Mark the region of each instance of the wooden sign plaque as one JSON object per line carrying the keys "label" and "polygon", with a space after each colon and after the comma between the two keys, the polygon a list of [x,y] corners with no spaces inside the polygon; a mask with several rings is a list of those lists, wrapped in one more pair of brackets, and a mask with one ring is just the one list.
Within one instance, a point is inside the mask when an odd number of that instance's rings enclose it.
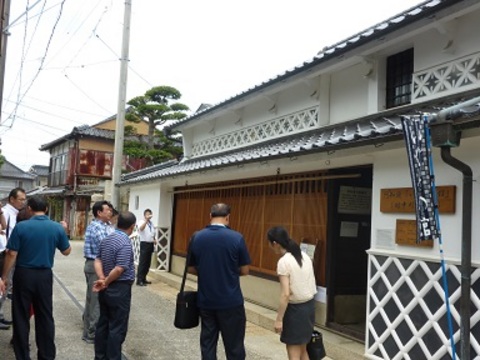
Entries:
{"label": "wooden sign plaque", "polygon": [[396,221],[396,229],[395,240],[398,245],[402,245],[420,247],[433,247],[433,240],[427,240],[417,243],[417,235],[416,220],[398,219]]}
{"label": "wooden sign plaque", "polygon": [[[415,204],[413,188],[389,188],[380,190],[380,211],[384,213],[415,213]],[[439,212],[446,214],[455,214],[456,192],[456,186],[452,185],[453,186],[436,186]]]}

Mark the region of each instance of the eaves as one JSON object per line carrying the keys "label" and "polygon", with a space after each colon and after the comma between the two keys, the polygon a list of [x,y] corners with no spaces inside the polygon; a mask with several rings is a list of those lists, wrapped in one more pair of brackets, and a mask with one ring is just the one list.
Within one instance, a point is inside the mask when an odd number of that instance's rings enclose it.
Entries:
{"label": "eaves", "polygon": [[[335,124],[306,132],[289,136],[226,152],[185,160],[177,164],[154,170],[150,172],[145,172],[122,179],[119,186],[136,183],[145,183],[175,176],[201,172],[207,170],[277,159],[295,157],[323,152],[335,151],[369,145],[377,145],[400,140],[404,137],[400,119],[405,116],[420,115],[426,113],[435,114],[440,110],[463,102],[479,95],[480,89],[459,95],[447,97],[420,104],[409,105],[356,119],[351,121]],[[464,130],[480,126],[480,106],[475,106],[470,109],[465,109],[455,121],[456,130]]]}
{"label": "eaves", "polygon": [[416,26],[432,25],[432,21],[477,3],[472,0],[430,0],[424,2],[352,36],[324,49],[313,58],[296,67],[232,97],[218,104],[212,106],[194,114],[174,124],[165,127],[165,130],[180,130],[190,125],[191,122],[206,119],[229,107],[246,100],[250,99],[267,90],[315,70],[325,65],[339,62],[353,56],[361,54],[358,50],[367,46],[377,46],[379,40],[383,40],[389,36],[396,37],[414,30]]}

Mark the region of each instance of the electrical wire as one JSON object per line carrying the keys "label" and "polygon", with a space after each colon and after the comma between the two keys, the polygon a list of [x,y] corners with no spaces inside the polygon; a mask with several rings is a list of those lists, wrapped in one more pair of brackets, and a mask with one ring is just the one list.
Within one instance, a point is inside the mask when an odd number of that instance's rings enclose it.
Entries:
{"label": "electrical wire", "polygon": [[86,97],[91,101],[104,110],[109,114],[113,113],[112,112],[104,107],[95,100],[92,98],[84,91],[77,85],[71,80],[67,74],[64,74],[64,77],[71,82],[72,85],[78,90]]}
{"label": "electrical wire", "polygon": [[48,53],[51,42],[55,33],[56,28],[60,20],[63,13],[64,4],[66,0],[62,0],[57,18],[53,26],[49,39],[48,39],[45,51],[40,63],[40,65],[36,73],[31,81],[29,85],[17,102],[17,105],[14,110],[13,113],[8,116],[7,119],[12,117],[13,114],[12,122],[10,126],[11,128],[14,124],[15,120],[15,116],[17,113],[18,107],[21,101],[31,88],[35,82],[39,75],[41,71],[46,57]]}
{"label": "electrical wire", "polygon": [[[98,34],[95,34],[96,38],[108,49],[117,57],[118,60],[119,56]],[[151,87],[153,87],[153,85],[147,80],[143,77],[134,69],[129,64],[128,66],[129,70],[130,70],[134,73],[142,80],[148,85]]]}
{"label": "electrical wire", "polygon": [[[17,115],[17,118],[23,121],[24,121],[38,125],[43,128],[47,128],[52,129],[63,133],[67,133],[69,132],[64,129],[63,129],[49,125],[33,120],[29,119],[19,115]],[[59,135],[57,134],[56,134],[46,131],[48,130],[42,130],[52,135],[57,136]],[[2,132],[2,134],[4,133],[10,129],[10,127],[7,127],[9,128]]]}
{"label": "electrical wire", "polygon": [[[72,62],[76,59],[83,49],[91,40],[94,33],[99,25],[103,19],[104,15],[109,11],[109,7],[106,6],[90,34],[85,41],[80,47],[76,53],[71,57],[71,59],[63,69],[64,70],[70,66]],[[72,36],[76,34],[80,30],[87,20],[91,17],[93,13],[103,1],[100,0],[91,10],[85,17],[79,25],[74,31]],[[60,50],[56,54],[51,57],[50,62],[62,51],[65,46],[62,46]]]}
{"label": "electrical wire", "polygon": [[104,116],[104,114],[102,114],[94,113],[83,110],[77,109],[63,105],[62,105],[47,101],[47,100],[40,99],[30,96],[26,96],[27,99],[30,99],[38,101],[44,104],[47,104],[61,108],[62,108],[76,112],[96,116]]}
{"label": "electrical wire", "polygon": [[[33,110],[40,113],[44,114],[61,119],[65,122],[65,121],[74,123],[82,125],[86,122],[77,121],[70,118],[53,113],[49,112],[33,107],[26,105],[23,102],[21,107]],[[14,102],[10,100],[7,100],[7,102]]]}

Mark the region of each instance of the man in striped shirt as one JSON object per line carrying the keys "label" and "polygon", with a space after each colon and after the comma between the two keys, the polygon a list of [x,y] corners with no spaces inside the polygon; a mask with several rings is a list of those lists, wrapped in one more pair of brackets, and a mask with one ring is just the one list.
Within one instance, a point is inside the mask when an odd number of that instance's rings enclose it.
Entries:
{"label": "man in striped shirt", "polygon": [[128,211],[119,213],[117,227],[114,233],[107,236],[99,245],[97,256],[94,263],[95,269],[98,279],[94,284],[93,291],[99,292],[98,296],[100,307],[100,315],[95,334],[95,360],[122,360],[121,347],[125,339],[127,332],[131,301],[131,288],[135,278],[133,246],[129,237],[134,230],[136,219],[134,214]]}

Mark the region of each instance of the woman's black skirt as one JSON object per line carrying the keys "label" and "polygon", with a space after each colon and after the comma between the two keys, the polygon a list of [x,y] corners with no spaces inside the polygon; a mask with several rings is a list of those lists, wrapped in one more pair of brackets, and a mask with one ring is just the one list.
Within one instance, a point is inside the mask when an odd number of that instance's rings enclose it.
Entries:
{"label": "woman's black skirt", "polygon": [[289,303],[283,318],[283,329],[281,334],[280,341],[288,345],[299,345],[306,344],[310,341],[314,327],[315,313],[315,305],[314,298],[304,303],[293,304]]}

